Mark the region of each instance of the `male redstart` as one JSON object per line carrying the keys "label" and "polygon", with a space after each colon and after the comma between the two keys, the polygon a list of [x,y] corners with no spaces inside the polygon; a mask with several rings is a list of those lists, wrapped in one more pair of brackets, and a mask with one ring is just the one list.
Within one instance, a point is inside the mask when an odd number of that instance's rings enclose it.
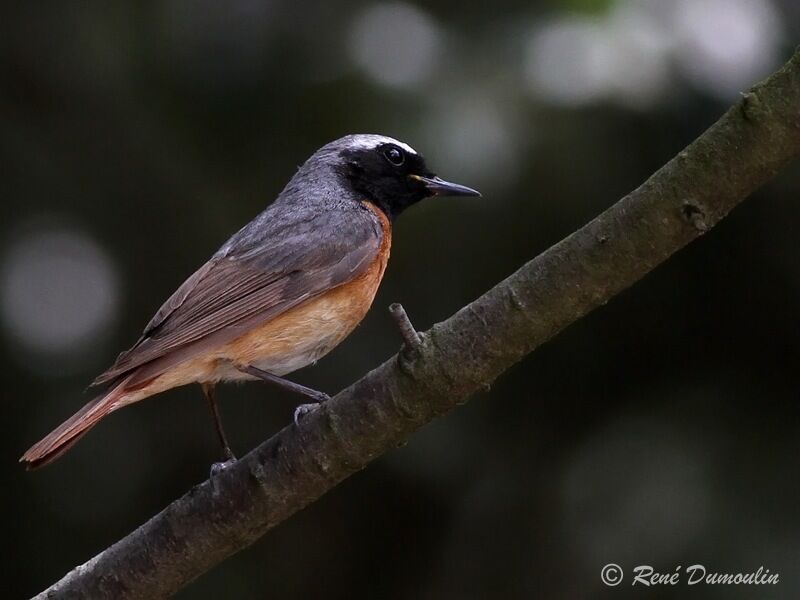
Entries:
{"label": "male redstart", "polygon": [[367,314],[389,259],[393,220],[408,207],[429,196],[480,196],[476,190],[440,179],[428,169],[422,156],[406,144],[383,135],[349,135],[321,147],[298,171],[274,202],[252,221],[230,238],[210,260],[189,277],[156,313],[133,348],[119,355],[113,366],[94,381],[92,386],[106,386],[106,390],[28,450],[20,460],[29,468],[40,467],[58,458],[105,416],[118,409],[169,389],[198,381],[208,401],[226,459],[234,459],[221,424],[213,388],[220,381],[260,379],[308,397],[315,402],[297,407],[295,420],[329,396],[284,379],[285,375],[317,361],[340,343]]}

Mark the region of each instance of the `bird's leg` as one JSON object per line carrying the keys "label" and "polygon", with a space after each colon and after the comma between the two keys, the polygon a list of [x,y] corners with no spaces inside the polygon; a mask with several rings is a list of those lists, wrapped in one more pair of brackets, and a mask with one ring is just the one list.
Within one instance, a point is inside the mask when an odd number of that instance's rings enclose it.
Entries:
{"label": "bird's leg", "polygon": [[222,447],[226,460],[223,462],[214,463],[211,468],[211,474],[212,476],[221,471],[234,462],[236,458],[229,446],[222,424],[215,393],[215,387],[213,383],[202,383],[201,385],[204,395],[208,402],[212,413],[217,434]]}
{"label": "bird's leg", "polygon": [[242,372],[250,375],[285,390],[311,399],[313,403],[300,405],[295,409],[293,419],[296,426],[302,417],[316,409],[321,404],[331,399],[326,393],[315,390],[280,377],[258,368],[251,365],[236,365],[236,368]]}

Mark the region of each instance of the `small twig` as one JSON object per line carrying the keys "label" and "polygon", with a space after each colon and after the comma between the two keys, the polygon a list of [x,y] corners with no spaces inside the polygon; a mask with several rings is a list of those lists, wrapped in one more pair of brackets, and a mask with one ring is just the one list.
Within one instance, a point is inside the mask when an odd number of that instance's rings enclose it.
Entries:
{"label": "small twig", "polygon": [[422,339],[420,335],[415,329],[408,316],[403,306],[399,303],[392,303],[389,307],[389,311],[396,323],[406,348],[410,351],[417,351],[422,343]]}

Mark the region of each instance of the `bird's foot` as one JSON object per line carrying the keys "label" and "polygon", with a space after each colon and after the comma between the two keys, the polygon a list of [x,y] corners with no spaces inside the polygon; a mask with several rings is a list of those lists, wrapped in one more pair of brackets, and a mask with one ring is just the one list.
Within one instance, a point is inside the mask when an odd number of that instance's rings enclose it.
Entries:
{"label": "bird's foot", "polygon": [[320,405],[330,400],[330,396],[322,392],[315,392],[314,403],[303,404],[296,407],[293,417],[293,423],[297,426],[302,419],[308,414],[318,409]]}
{"label": "bird's foot", "polygon": [[212,463],[210,470],[210,478],[214,477],[225,470],[236,462],[236,457],[232,457],[227,460],[219,462]]}

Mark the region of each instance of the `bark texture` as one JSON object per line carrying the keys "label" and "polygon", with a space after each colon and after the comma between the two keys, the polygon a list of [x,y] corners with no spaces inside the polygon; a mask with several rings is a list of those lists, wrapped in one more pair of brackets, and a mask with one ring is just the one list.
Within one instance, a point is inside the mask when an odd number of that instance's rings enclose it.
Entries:
{"label": "bark texture", "polygon": [[455,407],[548,339],[641,278],[675,252],[711,228],[748,195],[800,154],[800,56],[798,52],[783,68],[750,90],[722,118],[642,185],[592,221],[527,264],[485,294],[421,335],[421,340],[367,374],[303,420],[298,428],[290,425],[249,453],[231,468],[190,490],[132,533],[73,571],[37,597],[42,598],[162,598],[170,595],[268,531],[386,451],[407,439],[417,428]]}

